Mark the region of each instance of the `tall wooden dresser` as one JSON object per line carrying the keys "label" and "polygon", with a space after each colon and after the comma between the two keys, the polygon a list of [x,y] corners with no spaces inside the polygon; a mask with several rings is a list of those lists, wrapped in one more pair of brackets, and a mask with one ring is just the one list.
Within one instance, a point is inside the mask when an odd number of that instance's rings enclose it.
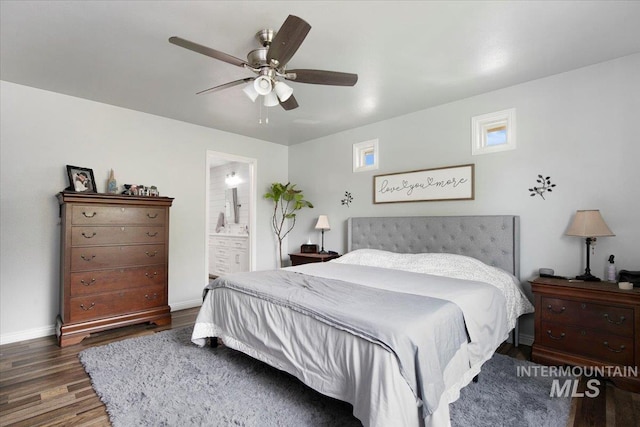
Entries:
{"label": "tall wooden dresser", "polygon": [[78,343],[94,332],[138,323],[149,322],[162,326],[171,322],[170,308],[168,304],[168,265],[169,209],[174,199],[165,197],[142,197],[106,194],[62,192],[57,195],[60,205],[61,228],[60,309],[56,327],[59,345],[64,346]]}

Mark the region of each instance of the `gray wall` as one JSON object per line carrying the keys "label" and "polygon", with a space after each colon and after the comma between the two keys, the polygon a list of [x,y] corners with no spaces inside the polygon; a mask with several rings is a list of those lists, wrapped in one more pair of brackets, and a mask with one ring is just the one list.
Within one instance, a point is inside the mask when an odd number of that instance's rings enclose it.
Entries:
{"label": "gray wall", "polygon": [[[52,334],[58,310],[59,266],[59,219],[55,194],[68,186],[65,164],[93,168],[99,192],[104,192],[109,169],[113,168],[118,183],[138,183],[158,186],[161,195],[175,198],[171,213],[169,281],[169,302],[173,309],[200,305],[202,288],[207,284],[205,256],[206,236],[206,182],[207,150],[257,159],[257,189],[267,188],[272,181],[287,181],[287,147],[280,145],[125,109],[1,81],[0,152],[1,194],[0,230],[1,240],[0,293],[0,343],[8,342]],[[257,196],[256,217],[257,269],[276,267],[275,244],[270,228],[270,203]]]}
{"label": "gray wall", "polygon": [[[318,242],[321,235],[312,229],[319,214],[328,214],[332,229],[325,234],[325,248],[343,252],[346,248],[346,219],[351,216],[509,214],[521,215],[521,276],[524,281],[535,276],[539,267],[553,267],[558,275],[575,275],[584,272],[585,243],[582,239],[563,235],[571,219],[577,209],[599,209],[616,236],[598,239],[591,265],[594,274],[604,278],[606,260],[610,254],[615,254],[618,267],[640,270],[640,227],[638,223],[640,208],[640,175],[638,167],[640,148],[637,126],[640,115],[640,54],[630,56],[496,91],[344,132],[291,147],[289,151],[289,177],[316,207],[299,213],[297,224],[289,239],[289,250],[294,251],[311,236]],[[372,204],[372,176],[379,174],[462,164],[475,163],[475,201],[463,201]],[[470,117],[514,107],[517,111],[517,150],[477,156],[471,156]],[[380,168],[376,172],[352,173],[352,143],[379,138]],[[539,196],[531,197],[528,189],[536,184],[537,174],[548,175],[557,186],[544,200]],[[352,193],[354,200],[349,208],[340,204],[346,190]],[[532,335],[532,326],[528,321],[523,334]]]}
{"label": "gray wall", "polygon": [[[0,148],[0,237],[0,343],[51,334],[58,309],[58,270],[59,218],[55,194],[67,185],[64,164],[93,168],[99,191],[103,191],[109,169],[114,168],[118,182],[156,184],[162,194],[176,198],[171,213],[169,301],[174,309],[197,305],[206,279],[205,247],[206,243],[205,175],[207,149],[257,159],[257,269],[275,268],[275,242],[270,227],[271,204],[261,197],[271,182],[292,180],[317,208],[300,212],[288,249],[295,252],[309,237],[318,242],[321,236],[313,228],[318,214],[328,214],[333,228],[325,234],[325,248],[343,252],[346,246],[346,219],[350,216],[491,214],[520,214],[522,229],[522,279],[532,278],[539,267],[553,267],[558,274],[575,275],[584,269],[584,242],[563,234],[576,209],[599,209],[617,237],[599,239],[592,260],[592,271],[603,278],[607,255],[616,254],[618,267],[640,269],[640,228],[636,222],[640,205],[638,162],[640,155],[636,124],[640,116],[640,54],[631,56],[452,103],[287,148],[283,146],[116,107],[1,81]],[[376,174],[461,164],[476,163],[476,197],[474,201],[428,202],[372,205],[372,176]],[[517,109],[518,148],[514,151],[481,156],[470,156],[470,117],[513,107]],[[380,168],[377,172],[352,173],[352,144],[375,138],[380,140]],[[538,173],[551,176],[557,187],[545,200],[529,196],[528,188],[534,185]],[[350,191],[355,199],[350,207],[340,205],[345,191]],[[524,334],[533,334],[529,324]]]}

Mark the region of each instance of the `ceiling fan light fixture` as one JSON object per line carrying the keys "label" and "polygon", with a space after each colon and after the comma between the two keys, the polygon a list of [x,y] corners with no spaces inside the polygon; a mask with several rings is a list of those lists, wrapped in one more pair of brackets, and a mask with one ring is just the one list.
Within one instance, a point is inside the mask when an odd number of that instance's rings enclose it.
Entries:
{"label": "ceiling fan light fixture", "polygon": [[279,100],[283,102],[288,100],[291,96],[293,93],[293,89],[285,83],[281,81],[277,81],[274,86],[274,90]]}
{"label": "ceiling fan light fixture", "polygon": [[254,79],[253,85],[256,92],[261,95],[266,95],[272,92],[272,84],[271,80],[268,76],[262,75]]}
{"label": "ceiling fan light fixture", "polygon": [[308,84],[339,86],[353,86],[357,83],[358,74],[312,69],[299,69],[286,71],[288,62],[294,55],[305,39],[311,28],[310,24],[303,19],[294,15],[289,15],[277,32],[271,29],[260,30],[256,35],[261,47],[250,51],[246,61],[221,51],[175,36],[169,38],[169,42],[178,46],[255,73],[257,77],[243,78],[213,87],[196,93],[197,95],[215,92],[247,83],[243,90],[248,97],[254,102],[262,94],[265,98],[260,105],[270,106],[281,105],[283,109],[287,111],[298,108],[298,103],[293,93],[293,89],[277,79],[285,79]]}
{"label": "ceiling fan light fixture", "polygon": [[274,92],[267,93],[269,94],[264,95],[264,103],[263,105],[267,107],[271,107],[279,105],[279,103],[278,98]]}
{"label": "ceiling fan light fixture", "polygon": [[253,101],[251,102],[255,102],[255,101],[259,95],[259,93],[255,90],[253,82],[249,82],[243,89],[243,92]]}

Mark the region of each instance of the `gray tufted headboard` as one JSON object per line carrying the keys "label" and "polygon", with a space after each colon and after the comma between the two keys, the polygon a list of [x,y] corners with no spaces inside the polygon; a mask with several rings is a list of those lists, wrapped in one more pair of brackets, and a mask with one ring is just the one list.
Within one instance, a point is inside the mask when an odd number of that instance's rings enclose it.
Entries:
{"label": "gray tufted headboard", "polygon": [[501,268],[519,277],[519,217],[510,215],[497,215],[495,216],[434,216],[412,217],[354,217],[348,219],[348,251],[364,248],[378,249],[402,253],[421,253],[426,252],[451,253],[469,256],[480,260],[489,265]]}

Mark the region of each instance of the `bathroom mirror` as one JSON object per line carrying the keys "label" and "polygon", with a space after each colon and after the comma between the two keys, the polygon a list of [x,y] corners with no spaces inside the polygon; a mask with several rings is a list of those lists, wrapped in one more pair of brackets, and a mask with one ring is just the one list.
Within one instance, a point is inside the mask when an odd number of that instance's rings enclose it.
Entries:
{"label": "bathroom mirror", "polygon": [[238,224],[239,222],[239,207],[237,193],[237,188],[232,188],[226,189],[225,194],[225,202],[226,214],[229,222],[232,222]]}

